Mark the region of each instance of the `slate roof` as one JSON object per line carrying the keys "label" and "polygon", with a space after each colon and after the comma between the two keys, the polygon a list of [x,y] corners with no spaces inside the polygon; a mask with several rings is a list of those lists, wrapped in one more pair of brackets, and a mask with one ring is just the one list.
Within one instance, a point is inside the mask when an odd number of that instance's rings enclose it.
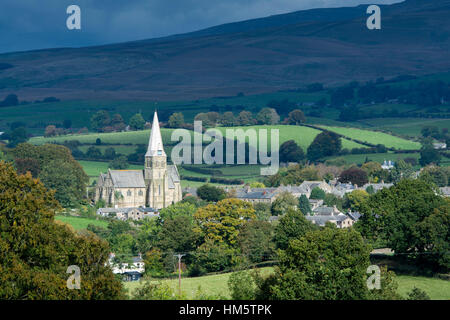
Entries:
{"label": "slate roof", "polygon": [[114,186],[118,188],[144,188],[146,187],[144,179],[143,170],[109,170],[110,172],[111,178]]}
{"label": "slate roof", "polygon": [[242,188],[236,190],[236,197],[240,199],[271,199],[277,192],[277,188],[255,188],[248,190],[242,189]]}
{"label": "slate roof", "polygon": [[443,195],[447,197],[449,197],[450,195],[450,187],[441,187],[440,189]]}
{"label": "slate roof", "polygon": [[146,157],[151,156],[166,156],[165,152],[164,151],[162,140],[157,112],[155,111],[153,119],[152,129],[151,130],[148,147],[147,151],[145,155]]}
{"label": "slate roof", "polygon": [[311,221],[320,226],[324,226],[326,222],[337,221],[343,221],[348,218],[347,216],[343,214],[338,214],[340,215],[330,216],[323,215],[317,216],[306,216],[305,218],[310,221]]}
{"label": "slate roof", "polygon": [[175,183],[180,182],[180,177],[177,169],[175,165],[169,165],[167,166],[168,176],[168,185],[169,189],[171,189],[175,188],[174,182]]}

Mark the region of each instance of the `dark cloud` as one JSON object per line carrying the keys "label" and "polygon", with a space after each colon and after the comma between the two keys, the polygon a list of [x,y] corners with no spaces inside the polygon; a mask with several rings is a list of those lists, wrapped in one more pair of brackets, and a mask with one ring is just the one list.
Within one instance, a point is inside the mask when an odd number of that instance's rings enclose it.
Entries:
{"label": "dark cloud", "polygon": [[[192,31],[220,24],[305,9],[316,8],[346,6],[352,6],[363,3],[395,3],[401,0],[255,0],[113,0],[2,0],[0,4],[0,52],[4,52],[66,46],[81,46],[128,41],[151,38]],[[66,27],[66,8],[72,4],[80,5],[82,12],[82,31],[69,31]]]}

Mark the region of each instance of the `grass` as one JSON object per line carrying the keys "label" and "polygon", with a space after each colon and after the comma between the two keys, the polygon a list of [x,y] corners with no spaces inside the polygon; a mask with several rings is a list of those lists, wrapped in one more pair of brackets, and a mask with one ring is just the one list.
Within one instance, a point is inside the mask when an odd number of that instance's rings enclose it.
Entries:
{"label": "grass", "polygon": [[332,159],[341,158],[345,160],[349,164],[363,164],[367,158],[369,161],[373,161],[383,163],[385,159],[386,161],[390,160],[395,162],[401,159],[410,158],[414,158],[418,161],[420,157],[420,153],[407,153],[399,154],[388,152],[390,153],[361,154],[354,154],[336,157],[336,156],[324,158],[327,159]]}
{"label": "grass", "polygon": [[379,118],[377,119],[373,119],[361,120],[360,123],[381,130],[391,132],[395,134],[412,137],[419,137],[421,134],[421,129],[425,126],[436,126],[441,130],[445,128],[450,128],[450,119],[437,119],[415,118]]}
{"label": "grass", "polygon": [[[450,281],[436,278],[423,277],[415,276],[397,275],[396,280],[398,283],[398,293],[402,296],[406,298],[408,293],[415,287],[426,291],[430,298],[436,300],[450,300]],[[187,299],[193,299],[198,288],[200,285],[203,292],[210,295],[221,295],[226,298],[230,298],[230,294],[227,283],[229,277],[231,273],[222,274],[191,278],[182,278],[182,292],[186,295]],[[124,282],[124,286],[129,290],[129,294],[133,292],[137,287],[141,285],[141,282]],[[174,290],[178,290],[178,279],[168,279],[162,281],[167,281]],[[261,268],[262,273],[267,275],[273,272],[273,268],[271,267]]]}
{"label": "grass", "polygon": [[55,216],[55,220],[57,220],[65,223],[70,225],[76,230],[86,229],[89,224],[106,228],[108,226],[108,222],[103,220],[99,220],[88,218],[77,217],[69,216],[57,216],[59,215]]}
{"label": "grass", "polygon": [[[230,293],[228,289],[228,280],[231,273],[224,273],[222,274],[210,275],[199,277],[182,278],[181,282],[182,292],[186,295],[187,299],[194,299],[194,298],[199,286],[201,287],[202,292],[208,295],[222,296],[227,299],[231,299]],[[142,282],[135,282],[124,282],[125,288],[129,290],[130,295]],[[178,278],[173,279],[162,280],[169,284],[169,286],[175,290],[178,290]],[[274,271],[272,267],[266,267],[260,269],[263,275],[267,275]]]}
{"label": "grass", "polygon": [[398,292],[401,295],[406,298],[408,293],[415,287],[423,290],[427,292],[431,299],[436,300],[450,300],[450,281],[436,278],[422,277],[415,276],[397,275],[396,279],[399,285]]}
{"label": "grass", "polygon": [[[279,141],[280,145],[285,142],[289,140],[293,140],[306,152],[308,147],[314,139],[321,131],[313,128],[302,126],[278,125],[256,125],[258,126],[235,127],[229,128],[223,127],[219,127],[216,129],[220,130],[223,135],[226,135],[226,129],[243,129],[245,133],[245,131],[251,129],[256,131],[259,136],[259,130],[263,129],[267,129],[267,139],[270,146],[271,132],[272,129],[279,129]],[[355,142],[346,139],[342,139],[343,148],[348,148],[348,149],[365,147],[364,146]],[[244,141],[243,137],[238,141]]]}
{"label": "grass", "polygon": [[[367,130],[355,128],[335,127],[331,126],[320,126],[320,127],[337,133],[350,138],[369,143],[375,145],[379,144],[383,144],[389,148],[394,148],[404,150],[419,150],[421,146],[419,142],[408,140],[387,134],[386,133]],[[347,148],[344,145],[343,143],[343,148]]]}

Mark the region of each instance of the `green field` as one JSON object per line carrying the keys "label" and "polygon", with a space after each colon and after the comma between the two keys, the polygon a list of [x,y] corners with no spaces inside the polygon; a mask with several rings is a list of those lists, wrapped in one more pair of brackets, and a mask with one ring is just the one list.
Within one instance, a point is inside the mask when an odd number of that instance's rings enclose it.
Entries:
{"label": "green field", "polygon": [[76,230],[86,229],[89,224],[106,228],[108,226],[108,222],[103,220],[99,220],[87,218],[69,216],[65,216],[57,215],[54,219],[65,223],[70,225]]}
{"label": "green field", "polygon": [[445,128],[450,128],[450,119],[437,119],[415,118],[381,118],[377,119],[372,119],[362,120],[358,121],[363,125],[367,125],[376,129],[391,132],[395,134],[400,135],[412,137],[419,137],[421,134],[421,129],[425,126],[436,126],[441,130]]}
{"label": "green field", "polygon": [[362,154],[352,154],[343,156],[335,157],[328,157],[324,160],[332,159],[341,158],[345,160],[349,164],[361,164],[365,163],[366,159],[377,162],[382,163],[386,160],[386,161],[390,160],[396,162],[400,159],[410,158],[414,158],[418,161],[420,157],[420,153],[406,153],[402,154],[389,152],[389,153]]}
{"label": "green field", "polygon": [[[337,127],[329,126],[320,126],[320,127],[330,131],[332,131],[347,137],[375,145],[382,144],[389,148],[394,148],[402,150],[419,150],[421,146],[419,142],[408,140],[387,134],[386,133],[367,130],[354,128]],[[344,144],[342,148],[346,148]]]}
{"label": "green field", "polygon": [[431,299],[436,300],[450,300],[450,281],[436,278],[421,277],[415,276],[397,275],[396,279],[399,285],[398,292],[404,297],[406,297],[408,292],[409,292],[415,287],[423,290],[427,292]]}
{"label": "green field", "polygon": [[[279,141],[280,145],[284,142],[289,140],[293,140],[306,151],[308,147],[314,139],[321,131],[317,129],[312,128],[303,126],[281,125],[256,125],[258,126],[234,127],[231,128],[221,127],[216,128],[221,131],[222,135],[226,135],[226,129],[243,129],[245,133],[245,131],[251,129],[255,130],[259,136],[259,130],[263,129],[267,130],[267,138],[270,146],[271,132],[272,129],[279,129]],[[343,148],[348,148],[348,149],[365,147],[364,146],[355,142],[346,139],[342,139]],[[238,140],[240,141],[244,141],[244,137]],[[248,141],[248,138],[245,140]],[[249,144],[253,146],[253,144]]]}
{"label": "green field", "polygon": [[[202,292],[209,295],[222,296],[227,299],[231,299],[227,283],[231,273],[222,273],[224,274],[210,275],[200,277],[182,278],[181,284],[182,292],[186,295],[187,299],[193,299],[200,285]],[[129,294],[130,294],[142,283],[135,281],[137,282],[123,282],[123,283]],[[173,279],[163,280],[167,282],[174,290],[178,290],[178,278]],[[262,274],[267,275],[274,271],[272,267],[261,268]]]}
{"label": "green field", "polygon": [[[398,283],[398,290],[399,294],[406,298],[408,292],[409,292],[415,287],[426,291],[431,298],[435,300],[450,300],[450,281],[434,278],[413,276],[397,275],[396,280]],[[182,278],[182,292],[187,295],[187,299],[193,299],[197,290],[198,286],[201,286],[203,292],[212,295],[221,295],[226,298],[230,298],[230,295],[227,284],[228,279],[231,273],[222,274],[191,278]],[[124,286],[129,290],[129,294],[139,286],[141,282],[124,282]],[[178,290],[178,279],[169,279],[171,280],[166,280],[172,288]],[[267,275],[274,271],[272,267],[261,268],[263,274]]]}

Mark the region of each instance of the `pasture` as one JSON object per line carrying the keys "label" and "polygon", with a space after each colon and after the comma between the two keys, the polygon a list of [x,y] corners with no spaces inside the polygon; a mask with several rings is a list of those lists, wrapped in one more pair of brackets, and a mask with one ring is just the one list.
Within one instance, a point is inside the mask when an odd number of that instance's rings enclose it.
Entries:
{"label": "pasture", "polygon": [[[421,146],[420,142],[413,141],[390,135],[386,133],[355,128],[340,127],[328,126],[319,126],[322,128],[342,135],[346,137],[375,145],[382,144],[389,148],[394,148],[402,150],[419,150]],[[342,148],[345,148],[344,144]]]}
{"label": "pasture", "polygon": [[[450,300],[450,281],[436,278],[415,276],[397,275],[396,280],[398,284],[398,293],[404,298],[406,298],[408,293],[415,287],[426,291],[432,300]],[[224,274],[209,275],[198,277],[194,277],[182,278],[181,284],[182,292],[186,295],[187,299],[194,299],[198,288],[201,287],[202,292],[209,295],[222,296],[227,299],[231,299],[227,283],[231,273],[222,273]],[[124,285],[130,296],[134,290],[142,284],[142,282],[123,282]],[[177,277],[172,279],[161,280],[167,282],[171,288],[178,291],[178,281]],[[267,275],[273,272],[273,268],[271,267],[261,268],[262,274]]]}
{"label": "pasture", "polygon": [[108,226],[108,222],[104,220],[99,220],[88,218],[70,216],[66,216],[59,215],[55,216],[55,220],[60,221],[67,224],[72,226],[75,230],[79,230],[86,229],[89,224],[105,228]]}

